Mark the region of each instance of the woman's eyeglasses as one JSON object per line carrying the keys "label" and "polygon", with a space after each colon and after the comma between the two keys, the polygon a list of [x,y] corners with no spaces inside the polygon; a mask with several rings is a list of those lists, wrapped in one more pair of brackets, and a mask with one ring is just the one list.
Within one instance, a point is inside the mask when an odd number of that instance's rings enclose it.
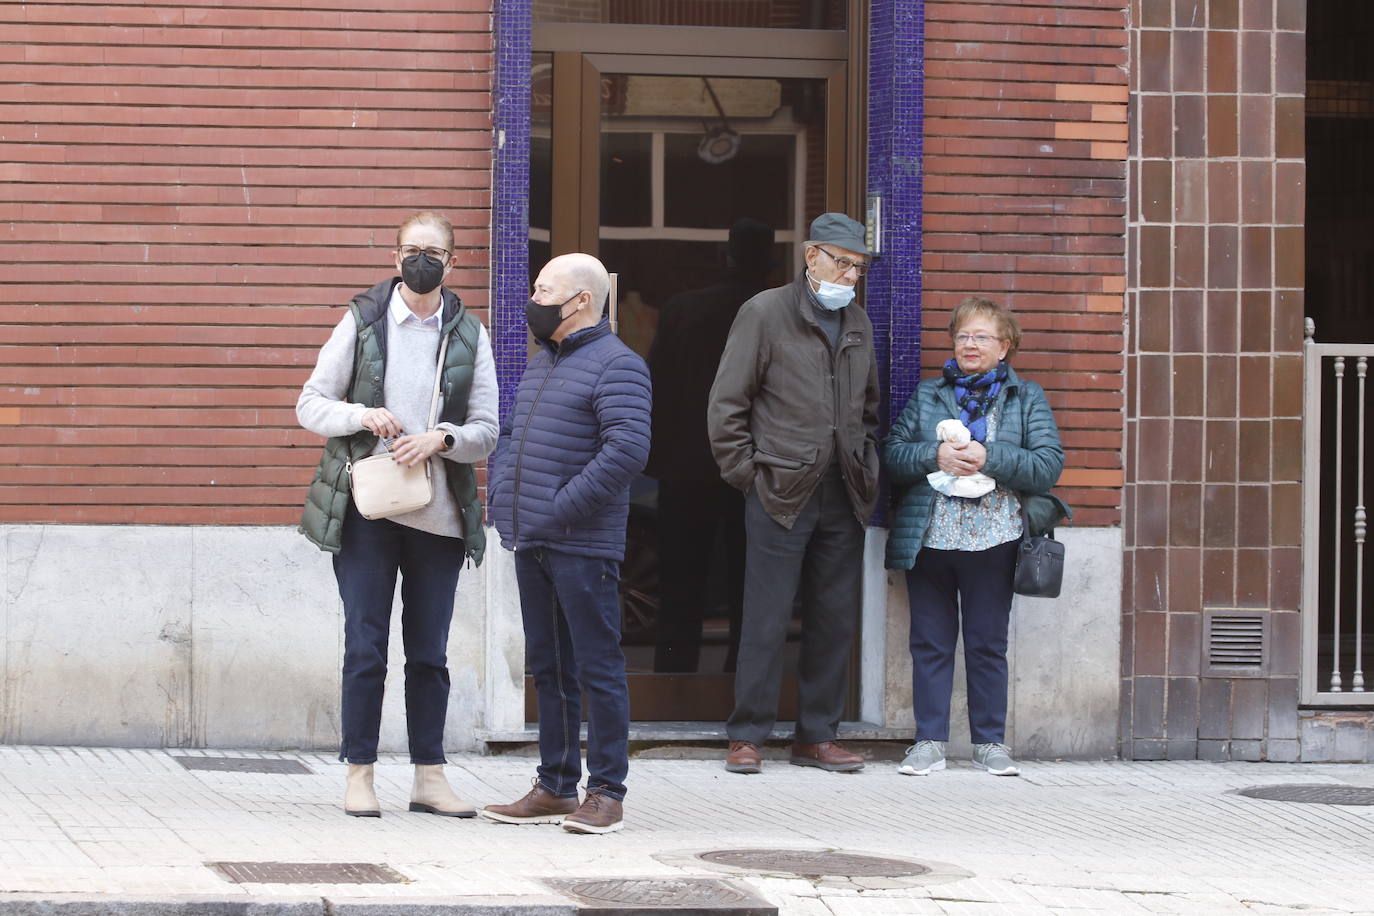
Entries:
{"label": "woman's eyeglasses", "polygon": [[983,334],[974,334],[960,333],[953,336],[954,343],[961,346],[972,343],[981,349],[990,347],[997,342],[1000,338],[994,336]]}
{"label": "woman's eyeglasses", "polygon": [[422,248],[411,245],[404,245],[399,248],[399,252],[403,260],[422,253],[442,262],[446,262],[450,256],[450,252],[444,249],[431,247],[429,248]]}

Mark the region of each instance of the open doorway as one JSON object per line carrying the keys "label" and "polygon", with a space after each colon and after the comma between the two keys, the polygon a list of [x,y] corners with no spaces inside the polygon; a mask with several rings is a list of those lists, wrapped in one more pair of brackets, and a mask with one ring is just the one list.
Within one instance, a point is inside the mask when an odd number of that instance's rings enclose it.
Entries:
{"label": "open doorway", "polygon": [[[848,36],[843,30],[661,27],[560,22],[543,26],[535,22],[531,113],[530,264],[534,273],[553,255],[575,250],[597,254],[617,278],[614,307],[619,336],[650,363],[655,391],[654,442],[650,466],[634,487],[622,579],[622,643],[627,655],[633,720],[720,721],[732,708],[743,560],[742,499],[719,480],[706,439],[706,397],[734,313],[755,292],[787,282],[801,267],[799,244],[811,219],[825,210],[844,210],[849,172]],[[795,688],[785,682],[780,719],[794,716]],[[793,681],[798,632],[789,641],[787,679]]]}

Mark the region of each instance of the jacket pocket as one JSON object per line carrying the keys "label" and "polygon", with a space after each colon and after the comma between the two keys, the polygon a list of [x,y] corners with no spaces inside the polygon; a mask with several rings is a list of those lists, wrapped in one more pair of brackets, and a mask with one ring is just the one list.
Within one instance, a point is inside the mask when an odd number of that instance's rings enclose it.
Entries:
{"label": "jacket pocket", "polygon": [[754,461],[756,465],[764,465],[785,470],[796,470],[804,468],[814,462],[816,449],[812,448],[806,458],[784,456],[756,448],[754,455]]}
{"label": "jacket pocket", "polygon": [[784,499],[795,492],[805,480],[815,463],[818,448],[812,446],[801,455],[790,456],[755,448],[754,463],[756,471],[756,485],[760,485],[775,498]]}

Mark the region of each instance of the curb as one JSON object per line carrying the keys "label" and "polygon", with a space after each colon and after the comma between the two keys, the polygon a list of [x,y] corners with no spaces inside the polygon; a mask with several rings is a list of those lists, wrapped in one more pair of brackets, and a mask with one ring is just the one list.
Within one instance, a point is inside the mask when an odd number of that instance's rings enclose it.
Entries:
{"label": "curb", "polygon": [[46,896],[1,894],[0,899],[0,916],[573,916],[581,912],[575,904],[550,898],[533,898],[524,901],[495,897],[386,899],[301,897],[266,898],[193,896],[153,897],[119,897],[94,895]]}

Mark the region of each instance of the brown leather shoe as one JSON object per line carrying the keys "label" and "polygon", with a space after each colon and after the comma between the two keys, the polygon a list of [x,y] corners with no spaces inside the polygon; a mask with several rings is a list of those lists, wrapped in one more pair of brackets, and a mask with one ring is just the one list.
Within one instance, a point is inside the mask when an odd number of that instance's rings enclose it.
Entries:
{"label": "brown leather shoe", "polygon": [[756,774],[761,772],[761,756],[758,747],[752,743],[744,741],[730,741],[729,750],[725,760],[725,768],[728,772],[744,774]]}
{"label": "brown leather shoe", "polygon": [[488,805],[479,810],[480,815],[494,821],[513,824],[559,824],[565,817],[578,809],[577,797],[560,798],[546,791],[536,779],[532,789],[522,799],[507,805]]}
{"label": "brown leather shoe", "polygon": [[623,806],[621,802],[597,791],[590,791],[574,813],[564,818],[562,824],[564,831],[586,834],[603,834],[617,831],[623,828]]}
{"label": "brown leather shoe", "polygon": [[862,770],[865,762],[863,756],[845,750],[832,740],[815,744],[794,743],[792,746],[790,764],[798,766],[808,766],[836,772],[848,772]]}

